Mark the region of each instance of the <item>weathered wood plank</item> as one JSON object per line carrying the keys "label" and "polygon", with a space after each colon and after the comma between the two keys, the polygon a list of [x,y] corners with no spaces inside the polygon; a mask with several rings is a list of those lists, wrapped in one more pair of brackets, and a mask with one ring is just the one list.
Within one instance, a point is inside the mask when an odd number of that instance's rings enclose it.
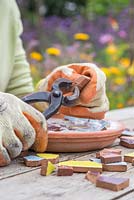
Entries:
{"label": "weathered wood plank", "polygon": [[[13,160],[11,164],[9,166],[3,167],[0,168],[0,180],[3,179],[14,176],[20,174],[30,172],[28,171],[33,171],[41,167],[26,167],[23,162],[23,159],[22,158],[18,158],[14,160]],[[84,152],[82,153],[73,153],[67,154],[69,153],[60,154],[60,161],[68,160],[73,158],[77,158],[77,157],[85,155],[89,153],[90,152]]]}
{"label": "weathered wood plank", "polygon": [[[81,173],[82,174],[75,174],[71,177],[59,177],[55,176],[55,174],[52,175],[47,177],[43,177],[39,175],[39,169],[35,171],[30,172],[27,174],[23,174],[7,179],[1,180],[0,183],[0,195],[2,199],[6,200],[10,200],[11,196],[15,195],[15,198],[20,200],[23,199],[29,199],[29,198],[38,200],[42,199],[49,200],[54,199],[63,200],[67,200],[78,199],[76,200],[91,199],[104,200],[109,200],[114,198],[133,189],[134,181],[134,168],[130,168],[127,173],[115,173],[119,176],[126,177],[130,177],[130,187],[122,191],[116,192],[111,191],[100,188],[96,188],[95,186],[84,179],[85,174]],[[9,195],[4,195],[7,194]]]}
{"label": "weathered wood plank", "polygon": [[[130,186],[124,190],[118,192],[114,192],[100,188],[96,188],[93,184],[84,179],[85,174],[81,173],[79,174],[75,174],[71,177],[56,177],[55,173],[47,177],[43,177],[39,175],[39,168],[29,168],[24,166],[21,159],[15,159],[10,166],[4,168],[0,168],[0,195],[3,200],[9,200],[13,197],[18,200],[31,198],[34,200],[65,200],[70,200],[75,199],[79,200],[88,199],[107,200],[114,199],[134,199],[132,194],[134,189],[134,167],[130,164],[128,164],[128,171],[120,173],[116,172],[104,172],[104,174],[109,175],[116,175],[119,177],[121,176],[130,178]],[[125,122],[127,128],[134,128],[134,107],[123,110],[113,111],[109,112],[107,116],[114,120],[119,120]],[[87,160],[91,156],[95,155],[96,150],[91,152],[79,153],[60,154],[60,160],[76,159],[77,160]],[[118,139],[114,144],[115,148],[123,148],[123,154],[129,152],[133,152],[134,149],[129,149],[122,147],[118,146]]]}
{"label": "weathered wood plank", "polygon": [[[14,176],[18,174],[24,173],[36,169],[34,168],[27,168],[23,165],[22,160],[18,159],[15,160],[11,162],[13,163],[9,166],[2,168],[1,166],[0,171],[0,179],[6,178],[7,177]],[[132,118],[134,117],[133,113],[134,111],[134,107],[130,108],[118,110],[108,112],[106,116],[109,118],[114,119],[118,118],[117,119],[119,120],[122,119],[122,120],[127,122],[124,123],[127,123],[126,126],[129,127],[133,126],[134,128],[133,122],[134,120]],[[72,153],[66,154],[60,154],[60,159],[62,160],[66,160],[81,156],[81,155],[85,155],[89,153],[90,155],[90,152],[86,152],[84,153],[76,153],[70,154]],[[119,142],[115,142],[114,145],[115,145]]]}
{"label": "weathered wood plank", "polygon": [[116,121],[124,122],[122,123],[128,128],[133,129],[134,127],[134,107],[131,107],[127,108],[114,110],[107,112],[105,118],[108,119]]}
{"label": "weathered wood plank", "polygon": [[[40,199],[38,200],[45,198],[45,200],[57,199],[60,200],[62,199],[67,200],[71,200],[73,195],[73,199],[81,200],[84,199],[88,199],[88,197],[93,198],[99,200],[104,200],[111,199],[124,194],[129,191],[133,190],[134,180],[134,167],[130,164],[128,164],[129,171],[120,173],[116,172],[115,173],[111,172],[104,172],[104,174],[109,175],[116,175],[124,177],[129,177],[131,181],[130,182],[130,187],[125,189],[125,190],[117,192],[113,192],[105,189],[97,188],[92,184],[86,180],[84,179],[85,175],[84,173],[79,174],[75,174],[71,177],[57,177],[54,172],[54,174],[50,176],[46,177],[43,177],[39,175],[39,168],[34,171],[29,172],[25,174],[21,174],[17,176],[11,177],[13,178],[4,179],[0,181],[0,196],[5,200],[6,200],[10,199],[11,195],[15,194],[15,198],[20,200],[22,199],[26,199],[30,198],[35,199]],[[94,153],[86,155],[85,155],[77,157],[77,159],[74,155],[74,159],[78,160],[84,160],[89,159],[89,156],[96,154]],[[123,153],[130,152],[134,150],[121,147],[123,149]],[[5,193],[5,191],[10,195],[5,197],[4,198]],[[23,188],[23,191],[20,189]]]}
{"label": "weathered wood plank", "polygon": [[134,127],[134,116],[133,118],[124,120],[122,122],[121,120],[119,121],[124,123],[123,124],[127,127],[125,128],[133,129]]}
{"label": "weathered wood plank", "polygon": [[[23,161],[22,159],[15,159],[9,166],[5,167],[1,167],[0,170],[0,180],[3,179],[14,176],[20,174],[25,173],[29,173],[27,172],[32,171],[37,169],[40,167],[32,168],[24,166]],[[80,159],[81,158],[86,159],[82,156],[90,155],[91,156],[95,155],[95,152],[97,151],[89,151],[91,152],[75,153],[64,153],[60,154],[60,161],[70,160],[73,159],[78,159],[76,158]],[[112,146],[115,148],[121,148],[117,146],[119,143],[119,139],[117,139]]]}
{"label": "weathered wood plank", "polygon": [[[25,173],[29,173],[27,172],[32,171],[37,169],[40,167],[32,168],[24,166],[22,158],[20,160],[19,158],[14,160],[13,160],[11,164],[9,166],[5,167],[1,167],[0,170],[0,180],[3,179],[14,176],[20,174]],[[85,155],[88,155],[93,153],[97,151],[88,151],[90,152],[74,153],[61,153],[60,156],[60,161],[70,160],[73,159],[81,157]],[[117,139],[112,146],[115,146],[119,144],[118,139]]]}
{"label": "weathered wood plank", "polygon": [[134,198],[134,189],[130,190],[132,191],[126,192],[127,193],[122,196],[123,195],[121,195],[112,199],[113,200],[133,200]]}
{"label": "weathered wood plank", "polygon": [[130,119],[134,118],[134,107],[130,107],[121,109],[114,110],[110,110],[112,111],[107,112],[105,118],[113,120],[118,120],[116,121],[121,120],[122,121],[123,120]]}
{"label": "weathered wood plank", "polygon": [[[23,159],[22,158],[18,158],[14,160],[13,160],[11,164],[9,166],[3,167],[0,168],[0,180],[3,179],[17,175],[24,173],[28,173],[29,171],[33,171],[38,169],[39,168],[41,167],[26,167],[23,162]],[[97,151],[88,151],[90,152],[74,153],[61,153],[60,155],[60,159],[58,160],[62,161],[74,159],[76,159],[85,155],[90,155],[88,154],[93,153]],[[117,141],[116,143],[115,141],[114,146],[117,145]],[[35,154],[33,153],[32,153],[33,155]]]}

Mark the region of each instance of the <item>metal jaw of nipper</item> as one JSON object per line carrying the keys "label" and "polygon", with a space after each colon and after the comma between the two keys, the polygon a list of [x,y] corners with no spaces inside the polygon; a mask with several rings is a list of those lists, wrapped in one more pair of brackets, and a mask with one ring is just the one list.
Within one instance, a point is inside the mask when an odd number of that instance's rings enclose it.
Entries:
{"label": "metal jaw of nipper", "polygon": [[[73,82],[67,79],[63,78],[59,78],[53,83],[51,92],[36,92],[29,95],[23,97],[22,100],[28,104],[38,102],[47,102],[49,103],[49,107],[43,112],[43,114],[47,120],[48,119],[53,115],[56,114],[61,106],[61,105],[66,106],[73,106],[77,104],[77,100],[79,99],[80,91],[79,87],[77,85],[73,84]],[[64,93],[69,93],[67,92],[71,92],[72,95],[70,96],[64,96]]]}

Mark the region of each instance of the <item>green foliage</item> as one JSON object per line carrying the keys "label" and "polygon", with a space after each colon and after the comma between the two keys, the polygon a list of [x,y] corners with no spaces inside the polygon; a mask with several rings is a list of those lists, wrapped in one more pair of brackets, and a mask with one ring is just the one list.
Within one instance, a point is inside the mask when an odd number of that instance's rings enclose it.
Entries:
{"label": "green foliage", "polygon": [[73,16],[80,13],[81,9],[86,6],[86,1],[80,0],[58,0],[58,3],[57,0],[46,0],[44,1],[46,8],[46,16],[52,15],[63,16]]}
{"label": "green foliage", "polygon": [[127,0],[87,0],[86,2],[86,6],[85,10],[87,17],[92,18],[93,18],[97,15],[107,15],[109,12],[110,10],[111,14],[117,14],[118,12],[126,7],[128,7],[129,3],[129,1]]}
{"label": "green foliage", "polygon": [[[129,1],[127,0],[40,0],[42,1],[34,0],[28,0],[20,6],[23,12],[23,14],[33,20],[36,18],[37,12],[40,8],[40,6],[44,6],[45,12],[44,10],[44,15],[47,16],[51,16],[53,15],[65,17],[71,17],[77,15],[83,15],[90,19],[92,19],[96,18],[96,16],[100,15],[100,16],[104,15],[108,15],[110,12],[113,16],[115,15],[120,11],[125,8],[128,7],[129,3]],[[18,0],[18,4],[19,2],[19,0]],[[31,17],[32,15],[33,19]]]}

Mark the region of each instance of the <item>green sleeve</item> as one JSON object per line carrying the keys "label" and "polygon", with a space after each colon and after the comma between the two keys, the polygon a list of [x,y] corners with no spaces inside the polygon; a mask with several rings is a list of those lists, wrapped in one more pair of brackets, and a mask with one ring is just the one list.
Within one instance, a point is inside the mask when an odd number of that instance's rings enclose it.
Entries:
{"label": "green sleeve", "polygon": [[14,17],[15,15],[16,31],[16,39],[15,54],[14,58],[13,67],[11,75],[6,92],[11,93],[17,96],[22,96],[29,93],[33,92],[33,85],[31,76],[30,72],[30,68],[28,62],[27,63],[25,52],[23,48],[22,42],[20,36],[23,30],[19,11],[15,2],[14,0],[13,12],[15,13]]}

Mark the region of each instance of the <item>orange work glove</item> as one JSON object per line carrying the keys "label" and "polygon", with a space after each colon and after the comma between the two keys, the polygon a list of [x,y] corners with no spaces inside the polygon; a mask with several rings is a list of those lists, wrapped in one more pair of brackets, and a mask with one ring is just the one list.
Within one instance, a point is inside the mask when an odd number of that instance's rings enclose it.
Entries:
{"label": "orange work glove", "polygon": [[12,158],[14,158],[18,156],[21,152],[30,148],[31,148],[38,152],[43,152],[46,150],[47,146],[48,139],[47,136],[47,130],[46,121],[43,115],[38,111],[31,106],[25,103],[15,96],[11,94],[5,93],[0,92],[0,166],[4,166],[9,164]]}
{"label": "orange work glove", "polygon": [[[40,81],[37,87],[38,92],[39,91],[50,91],[52,85],[56,79],[61,78],[66,78],[74,82],[77,82],[80,78],[84,76],[89,77],[90,81],[88,83],[81,91],[79,100],[76,106],[72,107],[68,107],[62,106],[59,112],[60,112],[66,115],[70,115],[78,117],[83,117],[95,119],[100,119],[104,118],[105,111],[106,112],[109,108],[109,104],[107,96],[106,97],[105,86],[106,77],[105,75],[95,64],[89,63],[73,63],[75,64],[71,64],[63,66],[58,67],[54,70],[44,79]],[[41,106],[43,111],[44,108],[43,103]]]}

